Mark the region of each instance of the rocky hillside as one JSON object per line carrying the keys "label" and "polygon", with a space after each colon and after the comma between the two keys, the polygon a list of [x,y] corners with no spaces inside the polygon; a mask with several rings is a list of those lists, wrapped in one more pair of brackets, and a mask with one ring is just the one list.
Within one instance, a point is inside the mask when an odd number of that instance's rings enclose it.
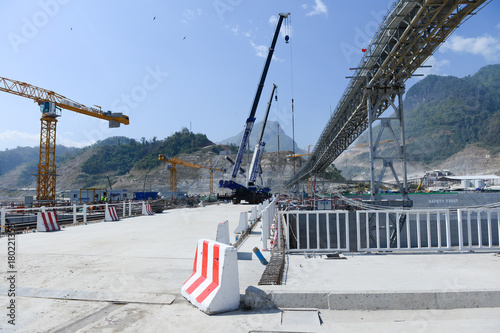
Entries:
{"label": "rocky hillside", "polygon": [[[479,70],[476,74],[462,78],[430,75],[410,88],[405,97],[405,120],[408,172],[409,176],[421,177],[425,171],[440,169],[450,170],[455,174],[500,174],[500,65],[489,65]],[[334,162],[347,179],[369,179],[369,155],[368,148],[355,148],[345,152]],[[366,132],[353,145],[369,142]],[[390,149],[392,144],[381,145],[381,150]],[[382,140],[393,139],[388,135],[383,135]]]}

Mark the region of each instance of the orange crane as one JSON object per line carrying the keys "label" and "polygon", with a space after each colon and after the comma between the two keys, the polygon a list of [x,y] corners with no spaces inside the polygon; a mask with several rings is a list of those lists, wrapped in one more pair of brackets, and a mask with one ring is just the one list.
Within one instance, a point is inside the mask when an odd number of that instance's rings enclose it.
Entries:
{"label": "orange crane", "polygon": [[93,107],[89,107],[71,100],[62,95],[49,90],[22,82],[0,77],[0,91],[32,99],[39,104],[42,113],[41,122],[40,144],[39,161],[37,171],[37,200],[51,204],[55,202],[56,182],[56,168],[55,159],[56,131],[57,117],[61,116],[62,109],[70,110],[82,114],[109,121],[109,128],[118,127],[122,124],[129,125],[129,117],[120,113],[114,113],[110,111],[104,112],[99,106]]}
{"label": "orange crane", "polygon": [[288,158],[293,158],[305,156],[309,156],[311,155],[310,148],[311,146],[315,146],[313,145],[308,145],[308,153],[302,154],[293,154],[285,156]]}
{"label": "orange crane", "polygon": [[184,161],[174,157],[170,158],[165,157],[163,154],[159,154],[159,160],[166,162],[171,164],[170,173],[170,190],[174,192],[177,191],[177,171],[176,166],[179,165],[199,169],[210,169],[210,194],[213,194],[213,171],[219,171],[223,172],[227,171],[224,169],[212,168],[212,161],[210,161],[210,166],[203,166],[188,162]]}

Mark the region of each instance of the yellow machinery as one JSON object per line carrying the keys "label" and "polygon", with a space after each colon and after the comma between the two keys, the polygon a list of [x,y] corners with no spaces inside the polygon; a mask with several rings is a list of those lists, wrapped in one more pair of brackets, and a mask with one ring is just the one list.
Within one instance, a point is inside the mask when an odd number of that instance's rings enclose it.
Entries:
{"label": "yellow machinery", "polygon": [[302,154],[294,154],[288,155],[285,157],[290,158],[294,158],[298,157],[309,156],[311,155],[310,151],[310,147],[314,145],[308,145],[308,153]]}
{"label": "yellow machinery", "polygon": [[176,166],[179,165],[199,169],[206,169],[210,170],[210,194],[214,194],[213,187],[213,172],[218,171],[225,172],[225,169],[212,168],[212,161],[210,161],[210,166],[203,166],[188,162],[184,161],[174,157],[170,158],[165,157],[163,154],[159,154],[159,160],[166,162],[171,164],[170,173],[170,190],[174,192],[177,191],[177,171]]}
{"label": "yellow machinery", "polygon": [[40,105],[40,110],[42,113],[41,122],[40,145],[39,162],[37,170],[37,200],[47,202],[49,205],[55,201],[56,181],[55,149],[56,143],[56,131],[57,117],[61,116],[61,109],[65,109],[89,116],[109,121],[109,127],[118,127],[122,124],[129,125],[129,120],[128,116],[118,113],[106,112],[102,111],[100,107],[94,108],[73,101],[55,92],[38,87],[22,82],[0,77],[0,90],[9,93],[32,99]]}

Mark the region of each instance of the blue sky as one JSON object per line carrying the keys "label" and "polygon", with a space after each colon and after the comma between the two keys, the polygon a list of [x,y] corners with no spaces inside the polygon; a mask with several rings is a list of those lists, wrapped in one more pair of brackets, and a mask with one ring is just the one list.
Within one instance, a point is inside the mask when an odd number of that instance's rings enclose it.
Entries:
{"label": "blue sky", "polygon": [[[273,105],[269,119],[279,121],[283,130],[292,136],[291,98],[295,100],[295,139],[300,147],[315,144],[329,117],[348,83],[349,68],[357,65],[362,55],[361,49],[366,46],[392,1],[376,0],[329,1],[325,0],[275,1],[254,0],[128,1],[63,0],[13,1],[0,0],[1,16],[0,24],[1,76],[52,90],[87,106],[100,105],[103,109],[126,113],[130,118],[130,125],[108,130],[107,122],[67,111],[58,119],[57,144],[82,147],[110,136],[119,135],[140,139],[165,138],[184,127],[191,128],[193,132],[206,134],[210,140],[217,142],[234,135],[242,130],[248,116],[279,12],[291,12],[288,28],[291,42],[286,45],[282,36],[278,41],[257,113],[257,122],[262,120],[273,82],[278,85],[278,102]],[[500,2],[495,0],[459,28],[428,62],[433,68],[421,69],[419,73],[462,76],[471,75],[484,65],[500,62]],[[22,146],[37,146],[39,142],[40,116],[39,108],[32,100],[0,92],[0,150]],[[417,80],[407,81],[407,89]]]}

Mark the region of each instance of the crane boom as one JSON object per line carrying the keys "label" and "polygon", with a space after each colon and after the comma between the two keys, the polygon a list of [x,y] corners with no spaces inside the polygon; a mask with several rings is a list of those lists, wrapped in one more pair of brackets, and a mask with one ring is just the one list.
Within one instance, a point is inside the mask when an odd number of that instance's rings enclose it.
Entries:
{"label": "crane boom", "polygon": [[264,85],[267,74],[274,51],[274,50],[281,26],[284,18],[286,18],[291,14],[289,13],[285,14],[280,12],[278,22],[276,28],[267,57],[260,80],[257,89],[251,109],[250,114],[246,122],[246,126],[242,138],[234,165],[232,174],[232,178],[235,178],[237,175],[240,167],[244,152],[246,146],[255,121],[255,115]]}
{"label": "crane boom", "polygon": [[250,167],[250,171],[248,183],[249,186],[253,186],[256,180],[258,172],[260,168],[260,162],[263,152],[265,144],[263,138],[268,117],[274,94],[277,87],[274,83],[273,86],[270,98],[267,107],[262,127],[255,149]]}
{"label": "crane boom", "polygon": [[110,111],[104,112],[99,108],[89,107],[71,100],[55,92],[23,82],[0,77],[0,91],[31,99],[40,105],[40,109],[42,113],[41,122],[39,163],[37,169],[37,200],[50,205],[54,203],[56,190],[56,165],[55,160],[56,130],[57,118],[60,114],[61,109],[65,109],[97,118],[109,121],[109,127],[118,127],[122,124],[129,125],[129,120],[128,116],[118,113],[114,113]]}
{"label": "crane boom", "polygon": [[8,79],[9,78],[0,77],[0,91],[1,91],[32,99],[39,104],[46,102],[54,103],[55,106],[97,118],[110,121],[110,127],[115,127],[112,122],[116,122],[120,124],[129,125],[129,120],[128,116],[117,113],[113,113],[110,111],[104,112],[97,108],[89,107],[71,100],[62,95],[55,92],[19,81]]}

